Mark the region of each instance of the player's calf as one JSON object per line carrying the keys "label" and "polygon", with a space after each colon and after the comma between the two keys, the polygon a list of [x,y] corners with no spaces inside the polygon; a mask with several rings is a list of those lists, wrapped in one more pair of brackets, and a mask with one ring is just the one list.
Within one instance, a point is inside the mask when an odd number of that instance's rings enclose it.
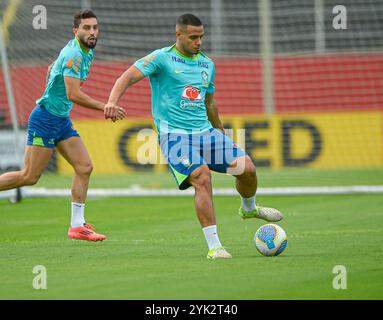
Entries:
{"label": "player's calf", "polygon": [[36,175],[22,171],[15,171],[11,172],[8,172],[0,176],[0,191],[3,191],[21,187],[25,186],[29,186],[33,185],[37,183],[40,177],[40,175]]}
{"label": "player's calf", "polygon": [[41,174],[36,174],[32,172],[29,172],[21,171],[22,179],[22,185],[20,186],[31,186],[36,184],[39,180],[41,176]]}
{"label": "player's calf", "polygon": [[239,161],[244,162],[243,166],[244,168],[242,172],[238,175],[234,175],[236,179],[236,188],[242,197],[247,197],[245,198],[252,197],[256,193],[257,187],[257,181],[256,170],[255,166],[252,161],[248,156],[244,156],[235,160],[230,167],[231,170],[238,165]]}

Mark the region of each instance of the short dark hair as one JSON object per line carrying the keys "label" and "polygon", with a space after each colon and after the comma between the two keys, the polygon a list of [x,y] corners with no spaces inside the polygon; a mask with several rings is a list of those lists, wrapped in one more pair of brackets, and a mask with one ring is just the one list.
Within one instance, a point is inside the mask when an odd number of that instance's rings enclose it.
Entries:
{"label": "short dark hair", "polygon": [[74,21],[73,26],[76,28],[78,28],[80,24],[82,19],[92,18],[96,18],[97,20],[97,17],[92,10],[88,9],[87,9],[77,12],[74,16]]}
{"label": "short dark hair", "polygon": [[183,27],[188,25],[197,26],[201,26],[202,24],[201,20],[196,16],[192,14],[187,13],[182,15],[177,18],[176,25]]}

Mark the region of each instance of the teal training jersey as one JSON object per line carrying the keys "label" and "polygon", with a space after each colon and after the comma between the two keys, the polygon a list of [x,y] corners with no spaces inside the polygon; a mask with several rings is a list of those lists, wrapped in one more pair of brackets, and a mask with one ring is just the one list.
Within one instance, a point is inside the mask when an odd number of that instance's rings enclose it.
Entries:
{"label": "teal training jersey", "polygon": [[190,133],[198,131],[204,131],[213,127],[208,119],[204,100],[207,93],[212,94],[215,89],[214,83],[215,69],[213,61],[202,53],[199,53],[192,58],[184,55],[177,50],[175,45],[156,50],[147,56],[135,62],[134,66],[138,68],[145,76],[149,76],[152,94],[152,113],[157,129],[160,134],[172,132],[186,132]]}
{"label": "teal training jersey", "polygon": [[94,54],[94,50],[90,49],[88,53],[80,47],[78,40],[76,38],[69,41],[67,45],[62,49],[58,57],[51,68],[45,90],[42,97],[36,101],[37,105],[42,105],[52,114],[61,117],[68,117],[72,108],[73,103],[67,98],[65,86],[64,77],[72,77],[80,79],[82,82],[86,80],[90,71],[90,67]]}

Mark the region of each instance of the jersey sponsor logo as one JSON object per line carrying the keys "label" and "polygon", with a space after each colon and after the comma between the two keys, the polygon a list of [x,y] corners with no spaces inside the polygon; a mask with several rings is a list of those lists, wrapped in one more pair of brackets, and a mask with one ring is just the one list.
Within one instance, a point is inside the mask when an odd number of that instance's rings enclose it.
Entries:
{"label": "jersey sponsor logo", "polygon": [[180,100],[180,107],[181,109],[190,108],[196,108],[203,107],[204,105],[201,101],[197,102],[193,102],[186,100]]}
{"label": "jersey sponsor logo", "polygon": [[200,93],[201,90],[199,88],[189,85],[185,87],[182,94],[182,98],[187,99],[193,102],[194,101],[199,101],[202,99]]}
{"label": "jersey sponsor logo", "polygon": [[179,58],[181,57],[172,56],[172,60],[173,62],[184,63],[184,64],[186,63],[185,59]]}
{"label": "jersey sponsor logo", "polygon": [[208,69],[209,67],[207,62],[204,62],[198,61],[198,65],[199,67]]}
{"label": "jersey sponsor logo", "polygon": [[156,56],[157,55],[152,55],[144,58],[144,62],[142,66],[144,67],[148,65],[147,64],[151,62]]}
{"label": "jersey sponsor logo", "polygon": [[185,86],[185,87],[183,91],[182,96],[183,99],[180,100],[180,108],[183,109],[189,107],[194,107],[198,108],[203,106],[203,103],[201,103],[202,98],[201,95],[201,89],[198,88],[191,85]]}

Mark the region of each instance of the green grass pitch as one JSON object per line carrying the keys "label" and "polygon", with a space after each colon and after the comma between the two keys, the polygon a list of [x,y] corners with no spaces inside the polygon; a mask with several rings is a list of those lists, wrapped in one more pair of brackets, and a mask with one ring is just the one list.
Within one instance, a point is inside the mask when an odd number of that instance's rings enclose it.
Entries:
{"label": "green grass pitch", "polygon": [[[276,207],[285,213],[285,218],[279,223],[287,232],[288,244],[286,249],[279,257],[263,257],[255,249],[253,236],[258,227],[266,222],[257,219],[241,220],[237,214],[239,197],[216,197],[215,201],[220,239],[234,258],[230,260],[210,261],[206,259],[207,247],[194,211],[194,203],[192,197],[172,198],[136,198],[90,199],[87,204],[86,213],[87,221],[95,224],[97,230],[110,238],[102,244],[68,240],[66,235],[70,216],[68,199],[25,199],[21,204],[13,205],[4,200],[0,200],[0,299],[223,299],[245,300],[266,299],[383,299],[383,293],[383,220],[381,195],[259,197],[258,203]],[[35,265],[44,265],[47,271],[47,290],[34,290],[32,284],[35,275],[31,271]],[[335,276],[332,269],[337,265],[344,265],[347,271],[347,289],[334,289],[332,284]]]}

